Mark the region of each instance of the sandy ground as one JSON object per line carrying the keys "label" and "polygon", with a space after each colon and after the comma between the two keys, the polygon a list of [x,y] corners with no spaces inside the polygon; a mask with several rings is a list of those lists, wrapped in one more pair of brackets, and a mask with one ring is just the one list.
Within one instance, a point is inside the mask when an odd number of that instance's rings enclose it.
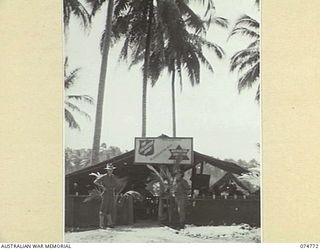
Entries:
{"label": "sandy ground", "polygon": [[260,242],[260,228],[252,228],[244,223],[243,225],[229,226],[207,226],[197,227],[188,225],[184,230],[177,231],[165,226],[156,226],[156,225],[147,227],[139,225],[129,226],[120,226],[113,229],[108,229],[104,230],[100,229],[80,232],[65,232],[65,243],[86,243],[90,242],[95,243],[208,243],[245,242],[249,243]]}

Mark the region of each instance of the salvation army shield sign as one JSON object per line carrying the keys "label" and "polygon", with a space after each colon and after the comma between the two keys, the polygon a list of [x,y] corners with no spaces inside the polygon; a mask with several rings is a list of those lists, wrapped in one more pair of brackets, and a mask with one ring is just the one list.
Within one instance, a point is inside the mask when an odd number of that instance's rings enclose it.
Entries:
{"label": "salvation army shield sign", "polygon": [[147,139],[145,140],[140,140],[139,142],[139,146],[138,151],[140,155],[148,156],[153,154],[154,152],[154,140]]}
{"label": "salvation army shield sign", "polygon": [[173,138],[165,137],[149,137],[147,138],[135,138],[135,157],[134,162],[144,164],[173,164],[177,162],[184,164],[193,164],[193,138],[183,137],[184,138],[178,137]]}

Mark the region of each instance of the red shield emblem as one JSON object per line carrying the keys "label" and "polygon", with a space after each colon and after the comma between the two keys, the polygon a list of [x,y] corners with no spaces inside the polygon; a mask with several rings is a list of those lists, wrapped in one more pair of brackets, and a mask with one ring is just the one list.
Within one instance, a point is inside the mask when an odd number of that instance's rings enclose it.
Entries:
{"label": "red shield emblem", "polygon": [[153,154],[154,152],[154,140],[140,140],[139,143],[139,149],[138,151],[140,155],[148,156]]}

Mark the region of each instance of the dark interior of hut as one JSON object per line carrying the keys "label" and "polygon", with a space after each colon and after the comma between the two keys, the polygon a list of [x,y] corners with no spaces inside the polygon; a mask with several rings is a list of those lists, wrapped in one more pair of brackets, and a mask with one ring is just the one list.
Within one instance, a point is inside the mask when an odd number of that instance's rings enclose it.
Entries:
{"label": "dark interior of hut", "polygon": [[[161,199],[161,207],[159,203],[160,185],[154,185],[155,175],[165,169],[172,173],[173,171],[173,165],[153,165],[153,169],[144,164],[134,164],[134,151],[130,151],[104,162],[85,168],[79,170],[66,175],[65,189],[66,195],[66,225],[73,227],[77,225],[78,227],[94,226],[98,225],[98,221],[97,216],[101,197],[96,194],[95,199],[85,202],[98,187],[93,182],[96,178],[92,173],[106,174],[105,165],[109,163],[116,167],[114,173],[116,177],[125,181],[117,200],[117,213],[116,218],[119,225],[132,224],[140,221],[147,222],[153,222],[157,220],[170,224],[175,216],[171,216],[176,213],[174,202],[171,196],[168,192],[162,192]],[[191,187],[191,194],[188,200],[188,217],[189,222],[197,225],[205,225],[212,222],[219,224],[235,222],[245,222],[253,224],[259,224],[259,190],[255,193],[251,193],[247,197],[247,191],[237,178],[241,174],[249,171],[233,163],[224,161],[196,152],[194,152],[194,163],[191,165],[182,165],[178,166],[184,171],[184,177],[189,183]],[[141,194],[142,199],[137,199],[127,198],[126,193],[132,194],[132,191]],[[121,200],[126,202],[121,204]],[[162,208],[160,217],[160,207]]]}
{"label": "dark interior of hut", "polygon": [[[134,199],[133,207],[134,221],[145,220],[157,220],[158,216],[158,212],[159,196],[151,190],[148,184],[152,182],[152,171],[145,165],[117,164],[114,173],[116,177],[121,179],[125,178],[125,184],[120,195],[122,195],[129,191],[134,191],[141,194],[142,199]],[[244,194],[235,181],[231,177],[230,179],[231,173],[225,176],[213,186],[209,186],[210,175],[203,174],[202,163],[195,166],[180,166],[186,172],[185,177],[191,184],[191,193],[192,197],[199,197],[203,198],[215,196],[217,198],[226,193],[231,196],[236,195],[242,195]],[[97,188],[93,182],[96,178],[94,176],[88,175],[88,172],[86,172],[69,178],[66,189],[67,194],[83,196],[84,201],[91,191]],[[160,167],[154,164],[154,167],[158,172]],[[101,170],[99,173],[104,174],[106,170]],[[168,169],[172,169],[172,166],[168,166]]]}
{"label": "dark interior of hut", "polygon": [[[132,166],[128,165],[125,166],[119,166],[114,172],[115,176],[121,179],[125,178],[126,179],[124,188],[122,189],[121,194],[124,194],[129,191],[133,191],[137,192],[141,195],[142,199],[134,199],[134,214],[135,220],[157,220],[158,201],[158,197],[148,190],[147,185],[151,180],[150,177],[151,172],[146,165],[136,165]],[[97,188],[93,182],[95,179],[94,175],[89,177],[87,173],[83,173],[83,174],[72,177],[69,178],[66,189],[67,194],[75,195],[84,196],[84,198],[90,194],[90,191]],[[104,174],[105,172],[104,170],[99,173]]]}

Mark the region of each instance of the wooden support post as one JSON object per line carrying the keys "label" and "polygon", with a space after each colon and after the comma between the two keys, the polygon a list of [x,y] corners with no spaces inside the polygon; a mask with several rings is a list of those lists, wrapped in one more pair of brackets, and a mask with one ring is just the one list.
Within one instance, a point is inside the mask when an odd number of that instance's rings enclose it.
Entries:
{"label": "wooden support post", "polygon": [[194,180],[196,173],[196,165],[192,166],[191,183],[191,194],[193,198],[194,192]]}
{"label": "wooden support post", "polygon": [[168,203],[168,209],[169,215],[168,213],[169,217],[168,215],[169,219],[168,217],[169,221],[169,225],[173,225],[172,224],[173,219],[172,221],[173,211],[173,204],[172,200],[173,202],[173,197],[169,197],[168,201],[169,205]]}
{"label": "wooden support post", "polygon": [[113,210],[111,216],[111,217],[113,224],[117,225],[119,222],[118,217],[117,219],[118,215],[118,199],[119,195],[115,195],[114,199]]}
{"label": "wooden support post", "polygon": [[[75,204],[74,206],[75,201],[74,197],[71,197],[70,186],[70,179],[68,178],[66,178],[65,189],[65,206],[67,206],[68,206],[68,215],[66,216],[70,216],[70,225],[72,230],[74,229],[75,225]],[[66,211],[66,207],[65,207],[65,211]]]}
{"label": "wooden support post", "polygon": [[200,174],[203,174],[203,171],[205,163],[204,161],[202,162],[201,163]]}
{"label": "wooden support post", "polygon": [[159,196],[158,207],[158,221],[160,224],[163,220],[163,216],[164,218],[163,213],[164,208],[163,203],[164,201],[161,196]]}
{"label": "wooden support post", "polygon": [[134,224],[134,211],[133,202],[133,198],[134,197],[130,196],[128,198],[128,211],[129,209],[128,214],[129,212],[128,221],[129,225],[130,225]]}

